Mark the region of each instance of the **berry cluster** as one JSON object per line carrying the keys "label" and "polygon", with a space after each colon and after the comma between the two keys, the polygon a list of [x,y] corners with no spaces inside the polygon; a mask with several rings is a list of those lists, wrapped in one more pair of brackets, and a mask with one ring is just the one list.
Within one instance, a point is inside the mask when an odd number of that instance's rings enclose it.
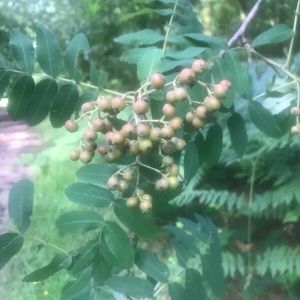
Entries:
{"label": "berry cluster", "polygon": [[[207,68],[206,61],[199,59],[193,62],[192,68],[184,68],[173,82],[166,83],[165,78],[162,74],[156,73],[151,76],[150,81],[136,91],[112,98],[100,96],[97,101],[84,103],[81,108],[82,114],[78,120],[68,120],[65,124],[65,128],[70,132],[76,132],[78,128],[78,122],[88,116],[88,127],[84,132],[81,140],[79,149],[71,151],[69,155],[71,160],[79,160],[84,163],[90,163],[97,149],[107,163],[114,163],[126,154],[135,157],[135,162],[123,168],[114,174],[107,182],[107,189],[123,193],[129,189],[129,181],[135,179],[135,189],[133,193],[126,201],[127,207],[133,207],[139,205],[141,210],[145,212],[152,208],[152,196],[146,193],[139,187],[141,175],[140,168],[147,168],[159,174],[160,178],[155,183],[145,178],[147,182],[153,183],[157,191],[174,190],[180,185],[180,170],[178,165],[174,163],[173,159],[170,155],[177,151],[182,151],[186,145],[186,141],[178,136],[177,131],[183,127],[184,120],[177,115],[176,103],[188,100],[191,110],[186,116],[186,121],[192,124],[197,129],[205,127],[206,117],[220,108],[220,100],[225,98],[227,90],[232,85],[226,79],[215,85],[206,84],[198,80],[197,76],[204,73]],[[163,117],[156,120],[152,119],[149,110],[149,105],[145,96],[162,89],[172,87],[165,95],[166,103],[162,108]],[[132,106],[133,118],[117,130],[107,117],[115,117],[130,104]],[[191,87],[198,83],[205,87],[208,94],[203,103],[194,101],[190,97],[185,86]],[[149,165],[142,163],[141,158],[152,153],[158,154],[162,159],[162,168],[158,169],[153,168]],[[103,134],[106,145],[97,146],[98,132]],[[148,87],[153,87],[149,91]]]}

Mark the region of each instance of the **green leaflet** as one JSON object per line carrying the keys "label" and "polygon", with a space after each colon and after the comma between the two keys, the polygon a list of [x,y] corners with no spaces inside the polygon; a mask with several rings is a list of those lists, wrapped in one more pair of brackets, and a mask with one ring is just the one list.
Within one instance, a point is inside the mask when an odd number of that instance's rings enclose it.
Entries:
{"label": "green leaflet", "polygon": [[33,182],[27,179],[22,179],[13,185],[10,191],[9,196],[8,206],[9,214],[10,219],[14,221],[15,225],[17,226],[21,233],[25,233],[28,229],[31,223],[30,218],[32,214],[33,205],[34,187]]}
{"label": "green leaflet", "polygon": [[95,63],[91,68],[90,72],[90,76],[92,84],[93,84],[99,88],[103,88],[106,84],[107,83],[108,75],[107,73],[99,70],[97,70]]}
{"label": "green leaflet", "polygon": [[182,285],[176,282],[171,282],[169,285],[169,296],[170,296],[172,300],[185,300],[187,299],[186,295],[185,290]]}
{"label": "green leaflet", "polygon": [[0,100],[1,100],[5,91],[7,86],[8,86],[10,77],[9,74],[9,72],[3,69],[0,69]]}
{"label": "green leaflet", "polygon": [[187,185],[190,181],[195,175],[196,174],[199,167],[199,160],[198,151],[196,146],[194,142],[189,142],[186,146],[185,150],[184,159],[184,175]]}
{"label": "green leaflet", "polygon": [[192,268],[187,268],[189,269],[186,269],[185,283],[186,299],[200,299],[198,300],[206,299],[206,293],[204,288],[203,285],[202,277],[198,271]]}

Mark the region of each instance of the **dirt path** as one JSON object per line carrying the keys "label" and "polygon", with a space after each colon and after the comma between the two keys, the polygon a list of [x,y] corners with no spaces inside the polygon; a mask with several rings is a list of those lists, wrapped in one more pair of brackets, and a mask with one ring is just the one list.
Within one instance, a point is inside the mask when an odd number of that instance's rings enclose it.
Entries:
{"label": "dirt path", "polygon": [[30,178],[34,175],[30,171],[28,165],[16,163],[22,154],[32,152],[34,153],[41,149],[41,139],[39,135],[23,121],[14,122],[8,116],[5,108],[0,108],[0,224],[6,224],[8,220],[8,211],[7,207],[9,191],[13,184],[25,177]]}

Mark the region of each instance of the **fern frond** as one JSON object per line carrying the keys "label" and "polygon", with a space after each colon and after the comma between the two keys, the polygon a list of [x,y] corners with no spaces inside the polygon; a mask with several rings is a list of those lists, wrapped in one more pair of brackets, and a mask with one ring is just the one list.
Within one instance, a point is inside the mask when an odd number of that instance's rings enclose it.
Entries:
{"label": "fern frond", "polygon": [[225,250],[222,254],[223,267],[224,275],[225,277],[229,277],[233,278],[238,274],[242,275],[244,276],[246,272],[246,265],[242,256],[243,255],[237,254],[233,254]]}

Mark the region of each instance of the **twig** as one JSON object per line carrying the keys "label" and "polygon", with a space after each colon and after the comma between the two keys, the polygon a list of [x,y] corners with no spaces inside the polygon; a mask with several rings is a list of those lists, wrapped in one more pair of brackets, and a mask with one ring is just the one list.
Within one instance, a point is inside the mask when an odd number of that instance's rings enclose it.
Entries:
{"label": "twig", "polygon": [[259,7],[264,0],[258,0],[249,13],[240,27],[237,31],[228,42],[228,46],[231,47],[234,43],[236,41],[244,35],[246,30],[250,23],[257,13],[259,8]]}

